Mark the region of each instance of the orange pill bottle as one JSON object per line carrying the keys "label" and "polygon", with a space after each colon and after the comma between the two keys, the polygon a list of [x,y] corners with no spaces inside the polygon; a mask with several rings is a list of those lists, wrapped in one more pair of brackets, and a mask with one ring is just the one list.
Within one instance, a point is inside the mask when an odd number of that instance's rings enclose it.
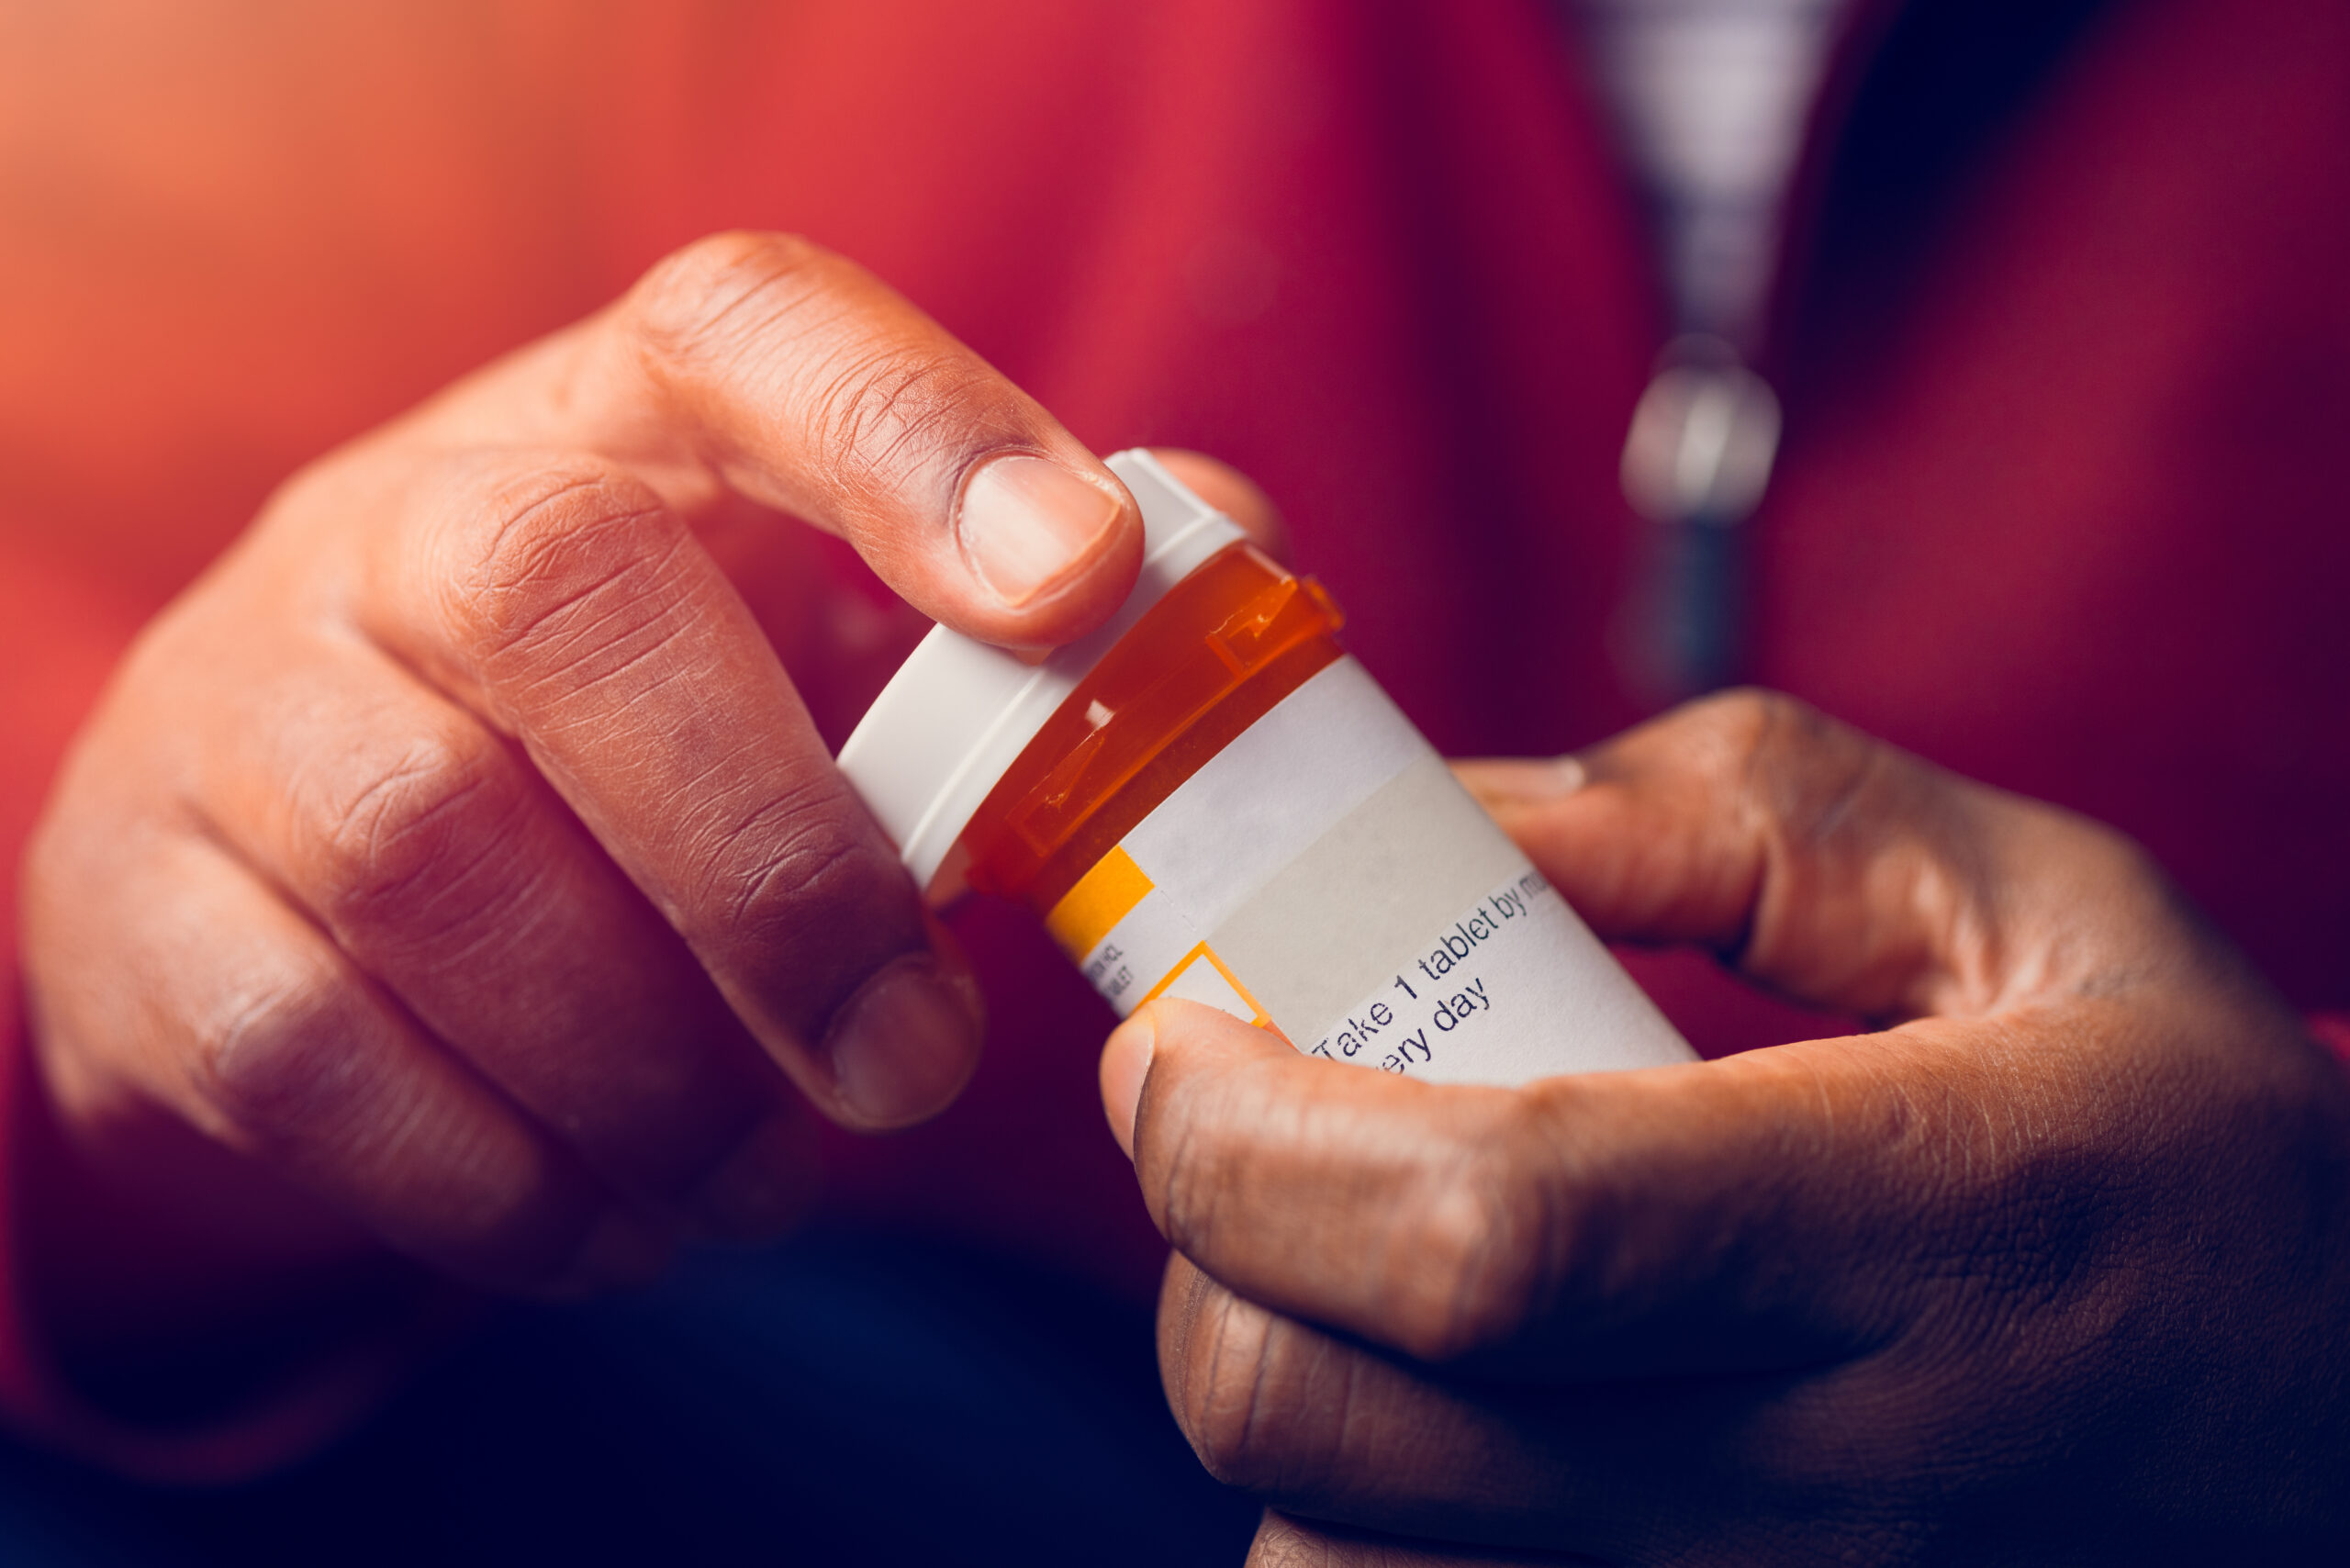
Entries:
{"label": "orange pill bottle", "polygon": [[1203,1002],[1280,1034],[1302,1051],[1435,1081],[1512,1084],[1550,1074],[1693,1060],[1691,1050],[1574,913],[1452,778],[1439,756],[1338,642],[1341,615],[1319,586],[1272,563],[1145,452],[1108,459],[1142,508],[1147,549],[1137,587],[1110,624],[1035,666],[940,627],[911,655],[841,752],[840,763],[935,905],[974,890],[1026,902],[1121,1016],[1162,995]]}

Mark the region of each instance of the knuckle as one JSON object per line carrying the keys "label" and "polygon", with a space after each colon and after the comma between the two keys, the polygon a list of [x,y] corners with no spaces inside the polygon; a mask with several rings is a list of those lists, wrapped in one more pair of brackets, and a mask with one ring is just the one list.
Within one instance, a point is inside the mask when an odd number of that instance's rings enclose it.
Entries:
{"label": "knuckle", "polygon": [[829,275],[844,263],[831,252],[800,236],[778,232],[730,231],[703,237],[669,254],[649,269],[630,295],[625,316],[653,371],[699,366],[735,358],[753,337],[778,325],[824,294]]}
{"label": "knuckle", "polygon": [[360,1069],[352,1047],[369,1026],[366,1000],[329,974],[314,970],[285,973],[229,1000],[213,1015],[196,1024],[191,1074],[203,1099],[244,1134],[274,1139],[335,1119],[351,1101]]}
{"label": "knuckle", "polygon": [[1771,764],[1788,754],[1800,752],[1835,726],[1809,705],[1782,693],[1757,688],[1739,688],[1709,696],[1694,704],[1686,714],[1699,745],[1723,771],[1751,780],[1763,774]]}
{"label": "knuckle", "polygon": [[1796,699],[1761,689],[1739,689],[1705,700],[1696,713],[1712,761],[1744,814],[1799,844],[1825,842],[1853,821],[1852,809],[1893,754],[1884,745]]}
{"label": "knuckle", "polygon": [[1424,1361],[1443,1362],[1506,1343],[1522,1333],[1539,1308],[1554,1218],[1546,1185],[1530,1175],[1522,1134],[1515,1127],[1462,1141],[1416,1185],[1399,1232],[1403,1243],[1395,1249],[1394,1327],[1389,1337],[1397,1348]]}
{"label": "knuckle", "polygon": [[811,454],[845,486],[869,485],[924,465],[933,454],[953,447],[956,425],[975,405],[973,378],[948,355],[897,342],[870,342],[831,358],[811,387],[806,415]]}
{"label": "knuckle", "polygon": [[[868,935],[882,934],[899,946],[911,940],[914,923],[901,868],[844,795],[812,781],[772,795],[746,814],[718,829],[696,858],[710,868],[709,884],[690,905],[700,913],[687,934],[690,940],[772,955],[804,973],[811,958],[821,951],[857,949]],[[849,984],[869,966],[844,957],[845,972],[833,980]]]}
{"label": "knuckle", "polygon": [[512,761],[488,735],[453,729],[445,734],[421,733],[339,774],[333,793],[317,812],[305,849],[306,893],[327,925],[340,932],[391,932],[452,926],[462,913],[455,904],[468,886],[495,884],[485,873],[497,858],[487,852],[513,840],[532,801]]}
{"label": "knuckle", "polygon": [[626,317],[646,375],[658,386],[723,379],[752,383],[788,417],[800,460],[846,501],[921,479],[948,483],[968,457],[990,447],[1025,444],[1034,438],[1018,398],[975,357],[905,307],[854,263],[795,235],[733,232],[699,241],[662,262],[641,283]]}
{"label": "knuckle", "polygon": [[1196,1304],[1188,1326],[1184,1380],[1176,1390],[1178,1420],[1203,1467],[1222,1484],[1262,1494],[1292,1493],[1304,1487],[1326,1465],[1329,1433],[1343,1430],[1348,1381],[1337,1361],[1337,1347],[1320,1336],[1217,1287]]}
{"label": "knuckle", "polygon": [[684,526],[642,480],[593,460],[561,456],[492,481],[469,508],[442,579],[458,644],[485,669],[519,661],[534,666],[549,655],[569,662],[670,633],[679,598],[675,568],[690,538]]}

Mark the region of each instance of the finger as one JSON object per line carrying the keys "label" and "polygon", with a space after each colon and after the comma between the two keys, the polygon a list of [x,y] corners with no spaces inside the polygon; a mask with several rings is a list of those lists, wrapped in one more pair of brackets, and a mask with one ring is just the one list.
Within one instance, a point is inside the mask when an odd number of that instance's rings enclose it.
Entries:
{"label": "finger", "polygon": [[897,1126],[929,1115],[952,1099],[975,1064],[980,1036],[976,986],[952,949],[937,942],[893,848],[841,778],[776,656],[732,586],[680,519],[634,479],[595,465],[495,454],[424,461],[373,486],[397,494],[395,517],[376,528],[354,609],[363,628],[520,743],[533,765],[688,946],[761,1046],[830,1116],[858,1126]]}
{"label": "finger", "polygon": [[427,438],[596,452],[627,466],[688,514],[727,488],[846,537],[888,584],[926,614],[975,636],[1014,646],[1054,646],[1091,630],[1121,604],[1140,565],[1140,514],[1120,481],[1048,413],[920,310],[854,263],[795,236],[742,233],[706,239],[666,259],[612,309],[462,386],[412,427]]}
{"label": "finger", "polygon": [[1286,521],[1269,495],[1238,469],[1205,454],[1182,449],[1153,447],[1152,454],[1179,481],[1240,526],[1256,546],[1277,560],[1288,559],[1289,535]]}
{"label": "finger", "polygon": [[[1932,1278],[1965,1243],[1953,1215],[1980,1195],[1954,1183],[1919,1188],[1913,1139],[1953,1118],[1962,1073],[1930,1036],[1814,1043],[1708,1063],[1548,1080],[1521,1091],[1434,1086],[1304,1056],[1263,1032],[1197,1005],[1159,1002],[1136,1012],[1105,1047],[1102,1077],[1113,1128],[1125,1116],[1145,1203],[1171,1246],[1249,1299],[1437,1363],[1506,1366],[1520,1375],[1584,1378],[1811,1365],[1881,1341],[1904,1321],[1900,1282]],[[1990,1187],[2020,1180],[2030,1156],[2003,1168],[1992,1132],[1976,1168]],[[1961,1128],[1984,1126],[1980,1114],[1960,1111]]]}
{"label": "finger", "polygon": [[744,1238],[777,1234],[803,1210],[812,1178],[809,1130],[779,1078],[683,946],[510,746],[371,648],[328,644],[241,685],[199,790],[214,825],[432,1035],[480,1071],[621,1193],[678,1212],[697,1228]]}
{"label": "finger", "polygon": [[[493,1289],[558,1291],[647,1277],[666,1259],[666,1229],[621,1206],[576,1159],[431,1040],[397,1004],[375,990],[322,935],[208,840],[147,827],[106,846],[51,836],[28,879],[28,921],[58,953],[106,954],[105,975],[82,963],[47,976],[40,999],[46,1030],[220,1142],[324,1199],[398,1250]],[[60,879],[103,871],[105,898],[57,898]]]}
{"label": "finger", "polygon": [[1271,1504],[1252,1549],[1251,1563],[1378,1565],[1657,1562],[1734,1564],[1773,1561],[1794,1536],[1824,1559],[1888,1561],[1884,1527],[1925,1507],[1889,1457],[1908,1445],[1889,1425],[1902,1414],[1850,1399],[1834,1407],[1803,1379],[1614,1384],[1526,1394],[1435,1377],[1248,1303],[1177,1257],[1169,1261],[1157,1323],[1163,1380],[1177,1423],[1212,1474]]}
{"label": "finger", "polygon": [[[1145,1204],[1174,1248],[1249,1299],[1433,1361],[1541,1379],[1585,1380],[1820,1367],[1886,1351],[1922,1322],[2002,1321],[2014,1300],[2035,1301],[2043,1319],[2092,1325],[2167,1270],[2208,1266],[2150,1217],[2175,1202],[2255,1217],[2288,1202],[2219,1128],[2294,1125],[2322,1070],[2281,1012],[2266,1032],[2231,992],[2167,995],[2154,1009],[2129,993],[2090,993],[1988,1024],[1925,1019],[1880,1035],[1802,1043],[1705,1063],[1546,1080],[1516,1091],[1432,1086],[1303,1056],[1260,1031],[1194,1004],[1154,1002],[1113,1035],[1102,1072],[1113,1126],[1125,1115]],[[2137,1260],[2118,1276],[2102,1267],[2109,1254]]]}
{"label": "finger", "polygon": [[[2031,995],[2086,990],[2150,941],[2166,938],[2183,961],[2201,944],[2189,937],[2160,878],[2127,842],[2080,819],[1960,779],[1780,696],[1744,691],[1694,703],[1572,759],[1462,763],[1460,777],[1595,929],[1611,939],[1706,944],[1754,979],[1811,1005],[1876,1018],[1982,1014]],[[2041,940],[2062,927],[2065,942]]]}
{"label": "finger", "polygon": [[[1497,1503],[1504,1498],[1539,1498],[1564,1515],[1576,1509],[1579,1477],[1494,1419],[1400,1365],[1237,1296],[1179,1256],[1171,1260],[1161,1291],[1158,1324],[1161,1374],[1171,1413],[1205,1468],[1219,1481],[1286,1508],[1384,1530],[1411,1530],[1441,1507],[1446,1533],[1459,1540],[1507,1540],[1530,1521]],[[1405,1544],[1270,1518],[1253,1551],[1332,1551],[1334,1562],[1422,1562]]]}

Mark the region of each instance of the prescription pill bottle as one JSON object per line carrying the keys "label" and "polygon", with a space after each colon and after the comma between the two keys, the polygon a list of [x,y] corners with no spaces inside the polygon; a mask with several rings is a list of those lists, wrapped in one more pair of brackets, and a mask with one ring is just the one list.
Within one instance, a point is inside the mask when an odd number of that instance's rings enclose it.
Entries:
{"label": "prescription pill bottle", "polygon": [[1121,1016],[1156,997],[1188,998],[1278,1033],[1301,1051],[1433,1081],[1510,1085],[1553,1073],[1640,1067],[1694,1059],[1684,1041],[1337,639],[1341,614],[1317,584],[1277,566],[1143,451],[1107,460],[1141,506],[1146,559],[1135,591],[1109,624],[1035,666],[939,627],[912,653],[852,735],[838,760],[935,905],[972,889],[1024,902]]}

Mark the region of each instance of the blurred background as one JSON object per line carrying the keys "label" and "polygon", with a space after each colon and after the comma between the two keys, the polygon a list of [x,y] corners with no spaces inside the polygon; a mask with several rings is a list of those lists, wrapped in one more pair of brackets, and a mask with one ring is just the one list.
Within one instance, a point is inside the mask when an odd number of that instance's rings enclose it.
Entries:
{"label": "blurred background", "polygon": [[[0,837],[13,864],[70,738],[130,637],[231,542],[290,474],[498,355],[603,307],[672,248],[726,228],[801,231],[869,266],[1039,398],[1097,450],[1158,442],[1209,451],[1256,476],[1290,517],[1297,557],[1348,608],[1352,645],[1438,745],[1455,753],[1554,753],[1734,678],[1778,686],[1949,767],[2086,812],[2136,834],[2303,1008],[2350,1008],[2350,525],[2336,469],[2350,394],[2350,25],[2335,0],[853,0],[0,1]],[[1098,1111],[1091,1065],[1107,1014],[1020,916],[980,908],[957,922],[990,984],[991,1057],[966,1103],[915,1135],[833,1145],[824,1220],[778,1253],[702,1259],[648,1297],[487,1323],[432,1361],[388,1413],[292,1470],[226,1491],[159,1488],[103,1450],[59,1458],[40,1397],[41,1332],[19,1282],[0,1331],[0,1394],[20,1439],[0,1450],[0,1556],[14,1562],[312,1562],[583,1560],[1236,1562],[1255,1511],[1202,1476],[1158,1403],[1147,1314],[1161,1252]],[[844,550],[771,518],[722,548],[835,745],[919,625]],[[1719,980],[1699,956],[1632,958],[1690,1036],[1714,1055],[1832,1027]],[[36,1096],[11,991],[13,1114]]]}

